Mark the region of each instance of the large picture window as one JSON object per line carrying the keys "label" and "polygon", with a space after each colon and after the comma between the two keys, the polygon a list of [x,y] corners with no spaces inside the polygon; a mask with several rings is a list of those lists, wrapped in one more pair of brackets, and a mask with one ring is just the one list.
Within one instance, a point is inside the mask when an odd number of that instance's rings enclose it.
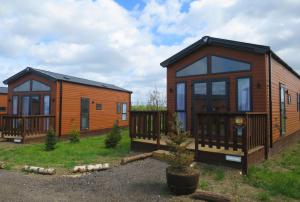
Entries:
{"label": "large picture window", "polygon": [[186,95],[186,88],[185,83],[177,83],[176,88],[176,110],[179,121],[182,123],[182,128],[185,129],[186,129]]}
{"label": "large picture window", "polygon": [[12,99],[12,104],[13,108],[12,111],[13,115],[17,115],[18,113],[18,96],[13,96]]}
{"label": "large picture window", "polygon": [[49,91],[52,89],[49,86],[38,81],[33,80],[29,80],[21,84],[13,89],[14,92],[21,92],[38,91]]}
{"label": "large picture window", "polygon": [[224,58],[222,57],[212,56],[211,59],[211,73],[224,73],[228,72],[245,71],[249,71],[250,69],[250,64],[248,63],[235,60],[231,59]]}
{"label": "large picture window", "polygon": [[237,87],[238,111],[251,111],[251,89],[250,78],[240,78],[238,79],[237,80]]}
{"label": "large picture window", "polygon": [[207,74],[207,57],[205,57],[195,62],[180,70],[176,72],[176,77],[182,77],[187,76],[200,75]]}

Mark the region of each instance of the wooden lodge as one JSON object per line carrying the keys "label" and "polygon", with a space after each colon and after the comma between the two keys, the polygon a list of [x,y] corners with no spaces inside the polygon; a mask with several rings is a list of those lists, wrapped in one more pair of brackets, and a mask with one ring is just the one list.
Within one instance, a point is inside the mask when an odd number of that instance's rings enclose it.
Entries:
{"label": "wooden lodge", "polygon": [[256,163],[268,158],[268,156],[281,150],[291,143],[300,139],[300,75],[295,71],[267,46],[245,43],[206,36],[161,63],[167,70],[167,111],[131,112],[130,121],[130,133],[132,140],[132,150],[144,150],[167,149],[166,144],[168,125],[168,120],[175,112],[183,124],[185,129],[191,132],[193,143],[188,147],[195,152],[196,160],[214,163],[222,163],[241,168],[246,172],[249,165]]}
{"label": "wooden lodge", "polygon": [[11,139],[16,139],[22,141],[26,139],[39,137],[44,135],[50,128],[54,128],[56,132],[59,136],[63,136],[69,133],[73,129],[80,130],[81,133],[87,133],[98,132],[112,128],[115,121],[118,121],[119,126],[124,127],[128,126],[131,91],[113,85],[70,76],[28,67],[22,71],[5,80],[4,83],[8,85],[8,92],[6,101],[7,105],[7,115],[2,115],[1,124],[1,134],[2,138]]}

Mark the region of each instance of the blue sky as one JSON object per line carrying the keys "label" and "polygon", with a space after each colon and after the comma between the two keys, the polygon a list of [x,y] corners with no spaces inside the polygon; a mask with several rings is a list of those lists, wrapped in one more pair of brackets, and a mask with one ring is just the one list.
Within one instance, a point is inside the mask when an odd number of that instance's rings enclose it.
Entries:
{"label": "blue sky", "polygon": [[8,77],[29,66],[114,84],[133,91],[133,102],[146,102],[149,91],[156,87],[164,94],[166,90],[166,70],[159,66],[160,62],[199,39],[205,35],[254,43],[268,45],[291,66],[300,73],[300,6],[300,0],[287,0],[283,1],[275,0],[184,0],[115,0],[44,0],[38,4],[33,0],[17,0],[13,1],[2,1],[0,8],[0,61],[1,65],[0,80],[4,80]]}

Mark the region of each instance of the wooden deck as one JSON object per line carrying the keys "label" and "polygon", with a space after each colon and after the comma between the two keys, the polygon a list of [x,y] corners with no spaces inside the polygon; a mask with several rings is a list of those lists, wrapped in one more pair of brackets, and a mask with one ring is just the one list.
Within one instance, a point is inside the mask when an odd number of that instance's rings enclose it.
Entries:
{"label": "wooden deck", "polygon": [[[237,113],[199,113],[197,118],[196,123],[188,148],[195,153],[195,160],[216,163],[228,164],[242,169],[244,173],[247,173],[248,165],[264,160],[267,156],[267,144],[268,140],[267,133],[267,114],[263,112]],[[168,118],[169,116],[167,111],[135,111],[130,113],[130,126],[131,148],[134,150],[142,150],[153,151],[159,149],[163,149],[168,150],[167,144],[168,122]]]}

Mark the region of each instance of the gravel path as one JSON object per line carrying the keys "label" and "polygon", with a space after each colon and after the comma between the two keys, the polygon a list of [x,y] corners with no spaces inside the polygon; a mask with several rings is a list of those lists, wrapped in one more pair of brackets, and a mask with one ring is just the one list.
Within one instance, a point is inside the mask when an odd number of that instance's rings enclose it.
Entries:
{"label": "gravel path", "polygon": [[187,198],[183,197],[173,197],[169,192],[165,183],[165,173],[166,163],[152,159],[146,159],[108,170],[78,177],[54,176],[54,177],[29,174],[27,175],[20,172],[12,172],[0,170],[0,201],[140,201],[191,201]]}

